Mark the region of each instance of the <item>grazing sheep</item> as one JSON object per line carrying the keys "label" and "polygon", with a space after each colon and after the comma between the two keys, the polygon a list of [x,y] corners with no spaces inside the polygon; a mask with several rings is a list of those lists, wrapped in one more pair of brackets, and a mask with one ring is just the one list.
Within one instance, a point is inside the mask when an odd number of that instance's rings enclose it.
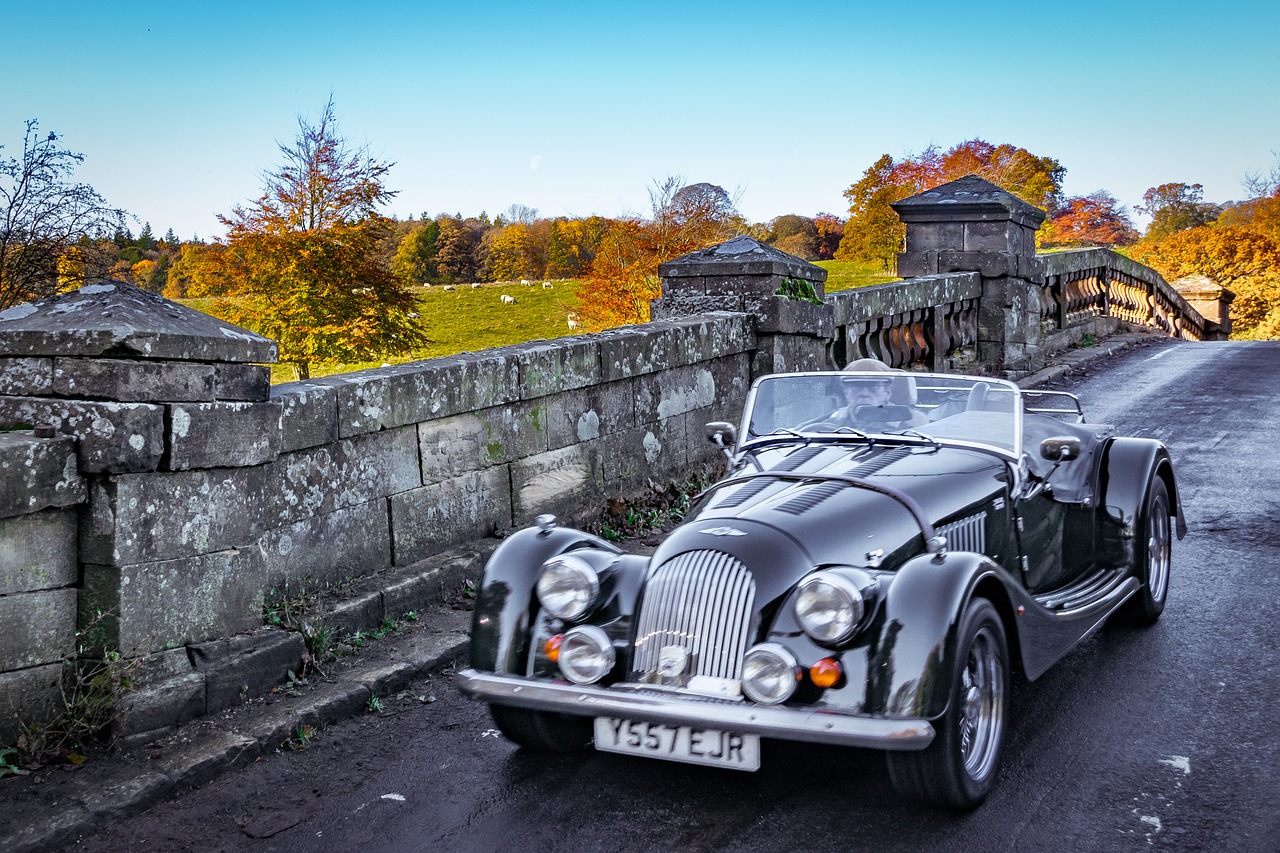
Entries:
{"label": "grazing sheep", "polygon": [[472,289],[476,289],[481,287],[482,285],[479,283],[472,283],[471,286]]}
{"label": "grazing sheep", "polygon": [[549,281],[545,281],[541,284],[543,289],[553,289],[553,284]]}
{"label": "grazing sheep", "polygon": [[500,295],[500,301],[504,304],[511,304],[513,305],[517,303],[516,298],[505,294]]}
{"label": "grazing sheep", "polygon": [[456,289],[455,285],[445,285],[443,289],[446,291],[452,291],[456,290]]}
{"label": "grazing sheep", "polygon": [[576,329],[580,327],[580,323],[575,314],[569,314],[567,320],[567,325],[570,330]]}
{"label": "grazing sheep", "polygon": [[522,279],[521,281],[520,279],[520,284],[524,286],[531,286],[531,282],[528,280]]}

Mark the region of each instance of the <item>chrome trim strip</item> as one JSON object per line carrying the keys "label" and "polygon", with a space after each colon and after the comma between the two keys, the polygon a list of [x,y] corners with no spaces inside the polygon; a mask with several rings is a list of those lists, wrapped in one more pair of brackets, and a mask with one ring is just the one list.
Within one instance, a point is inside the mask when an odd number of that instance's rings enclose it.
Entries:
{"label": "chrome trim strip", "polygon": [[788,740],[890,750],[919,750],[928,747],[936,734],[929,721],[921,719],[889,719],[849,714],[837,710],[704,701],[624,692],[593,686],[583,686],[464,669],[455,676],[455,684],[466,697],[496,704],[592,717],[607,716],[716,729]]}

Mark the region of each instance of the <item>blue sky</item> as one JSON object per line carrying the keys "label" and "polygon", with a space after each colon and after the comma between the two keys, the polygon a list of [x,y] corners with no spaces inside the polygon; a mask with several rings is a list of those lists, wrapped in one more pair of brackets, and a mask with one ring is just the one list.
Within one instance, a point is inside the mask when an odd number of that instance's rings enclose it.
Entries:
{"label": "blue sky", "polygon": [[293,139],[299,114],[314,118],[332,93],[343,136],[396,164],[386,184],[399,193],[390,214],[499,213],[518,202],[549,216],[648,212],[649,188],[669,175],[717,184],[737,196],[740,212],[756,223],[787,213],[848,212],[842,194],[881,153],[898,157],[975,137],[1017,145],[1065,165],[1068,195],[1105,189],[1132,208],[1147,188],[1168,182],[1202,183],[1209,202],[1242,198],[1245,173],[1270,171],[1280,150],[1280,63],[1275,50],[1280,3],[907,3],[608,2],[354,3],[144,3],[84,2],[6,4],[0,66],[0,157],[20,153],[24,119],[33,118],[87,158],[75,175],[161,234],[220,236],[216,216],[259,195],[262,172],[280,164],[277,143]]}

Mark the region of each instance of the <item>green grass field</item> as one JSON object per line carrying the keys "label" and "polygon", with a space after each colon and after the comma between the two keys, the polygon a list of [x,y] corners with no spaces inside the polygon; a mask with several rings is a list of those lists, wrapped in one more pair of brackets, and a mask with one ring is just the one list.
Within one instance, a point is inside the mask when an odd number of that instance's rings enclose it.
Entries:
{"label": "green grass field", "polygon": [[[317,377],[381,366],[480,350],[534,340],[555,338],[578,333],[568,328],[568,316],[574,309],[580,284],[579,280],[556,280],[545,290],[538,280],[528,287],[515,282],[485,283],[477,287],[458,285],[451,291],[439,285],[415,288],[419,301],[419,311],[431,343],[402,356],[372,362],[311,364],[311,376]],[[821,261],[816,264],[828,270],[827,293],[897,280],[896,276],[885,274],[875,266],[842,261]],[[298,379],[294,368],[287,364],[272,367],[272,382],[289,382]],[[215,298],[181,300],[189,307],[210,313]],[[509,295],[517,300],[514,305],[502,303],[501,295]]]}

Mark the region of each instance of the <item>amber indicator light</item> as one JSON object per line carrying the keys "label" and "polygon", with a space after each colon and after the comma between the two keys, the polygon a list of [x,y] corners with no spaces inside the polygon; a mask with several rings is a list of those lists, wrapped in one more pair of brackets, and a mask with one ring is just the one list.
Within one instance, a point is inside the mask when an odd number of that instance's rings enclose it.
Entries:
{"label": "amber indicator light", "polygon": [[812,683],[821,688],[830,688],[839,683],[843,675],[843,670],[839,662],[831,658],[824,658],[813,664],[809,670],[809,676]]}
{"label": "amber indicator light", "polygon": [[546,656],[550,661],[554,662],[558,661],[559,654],[561,645],[564,639],[564,634],[558,634],[548,639],[544,644],[544,648]]}

